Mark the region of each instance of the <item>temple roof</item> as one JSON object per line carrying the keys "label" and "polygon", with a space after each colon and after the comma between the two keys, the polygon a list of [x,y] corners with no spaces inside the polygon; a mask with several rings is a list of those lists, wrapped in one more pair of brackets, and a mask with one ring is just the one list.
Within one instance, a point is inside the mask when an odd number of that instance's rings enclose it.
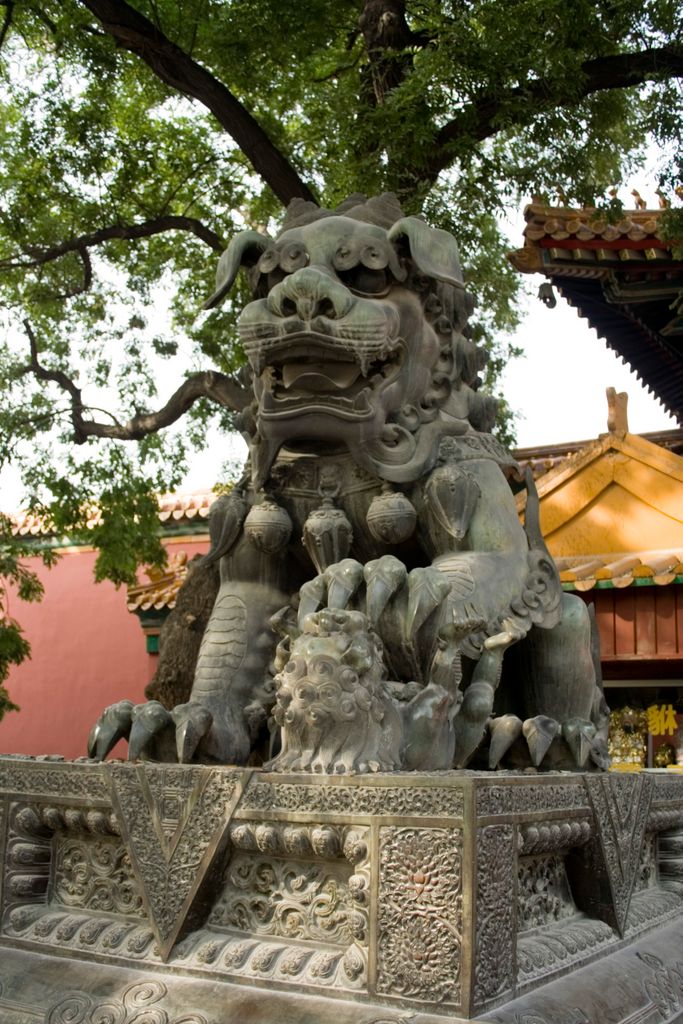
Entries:
{"label": "temple roof", "polygon": [[155,570],[151,568],[146,569],[147,580],[127,588],[127,607],[130,612],[139,612],[169,610],[175,606],[177,594],[187,575],[188,556],[186,552],[181,551],[170,558],[163,570]]}
{"label": "temple roof", "polygon": [[[165,495],[159,496],[159,519],[165,528],[165,532],[170,532],[174,527],[187,528],[202,524],[202,531],[208,530],[208,525],[204,523],[208,516],[210,508],[218,494],[210,490],[202,490],[197,492]],[[50,536],[54,531],[44,517],[27,512],[22,512],[12,517],[15,534],[23,537],[36,536]],[[86,524],[88,529],[93,529],[102,522],[102,511],[94,506],[89,513]]]}
{"label": "temple roof", "polygon": [[[593,442],[589,439],[571,442],[562,442],[550,445],[532,446],[514,449],[512,453],[523,471],[528,465],[531,469],[535,480],[562,463],[571,456],[584,449]],[[683,455],[683,428],[677,428],[640,434],[641,438],[679,455]]]}
{"label": "temple roof", "polygon": [[683,583],[683,565],[681,552],[656,550],[634,552],[616,557],[612,554],[588,556],[584,554],[555,558],[564,590],[588,591],[594,589],[622,589],[627,587],[648,585],[663,586],[673,583]]}
{"label": "temple roof", "polygon": [[[661,210],[626,211],[618,222],[610,223],[602,213],[593,208],[576,209],[558,208],[532,203],[525,210],[524,247],[508,255],[512,264],[523,273],[543,273],[558,291],[631,367],[647,389],[655,394],[668,411],[683,420],[683,311],[675,309],[683,284],[683,261],[674,258],[671,247],[662,237]],[[552,294],[547,294],[544,301],[553,304]]]}
{"label": "temple roof", "polygon": [[[572,589],[587,590],[594,586],[624,587],[634,584],[664,584],[683,581],[683,457],[645,438],[629,432],[626,411],[627,396],[608,389],[609,412],[607,433],[588,443],[536,479],[540,505],[540,523],[548,548],[558,564],[563,582]],[[518,510],[523,514],[527,494],[523,492],[517,496]]]}

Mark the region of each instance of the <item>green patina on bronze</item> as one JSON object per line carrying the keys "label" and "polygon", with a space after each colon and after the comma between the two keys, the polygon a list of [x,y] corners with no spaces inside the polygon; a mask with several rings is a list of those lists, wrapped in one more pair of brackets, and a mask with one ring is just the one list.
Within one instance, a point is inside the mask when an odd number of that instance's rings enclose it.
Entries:
{"label": "green patina on bronze", "polygon": [[92,732],[90,754],[102,759],[120,734],[129,736],[129,757],[239,765],[269,759],[272,769],[326,774],[523,765],[605,769],[607,716],[588,614],[580,600],[564,594],[539,530],[537,497],[529,475],[526,526],[519,523],[509,479],[520,472],[513,459],[490,434],[497,403],[478,389],[485,356],[472,339],[467,321],[472,310],[453,236],[403,212],[394,195],[369,198],[355,194],[333,211],[295,199],[276,239],[250,229],[234,237],[219,262],[215,292],[205,305],[214,309],[227,296],[241,268],[247,271],[253,297],[237,320],[240,339],[248,358],[253,399],[239,421],[250,452],[241,482],[213,505],[210,520],[211,548],[202,567],[220,567],[220,586],[202,639],[190,700],[169,710],[156,701],[134,707],[125,701],[106,710]]}

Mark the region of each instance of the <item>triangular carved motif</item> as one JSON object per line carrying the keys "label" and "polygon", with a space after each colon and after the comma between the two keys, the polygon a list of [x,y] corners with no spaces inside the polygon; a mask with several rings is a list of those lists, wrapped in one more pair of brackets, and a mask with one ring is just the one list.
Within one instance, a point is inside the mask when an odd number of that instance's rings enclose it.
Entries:
{"label": "triangular carved motif", "polygon": [[634,797],[637,792],[637,787],[632,786],[630,778],[623,776],[615,775],[608,777],[610,780],[610,790],[612,794],[614,810],[617,816],[618,827],[622,830],[628,827],[629,817],[634,808]]}
{"label": "triangular carved motif", "polygon": [[652,794],[652,777],[644,775],[624,775],[604,774],[584,777],[595,815],[595,825],[604,867],[612,896],[615,921],[619,932],[623,934],[640,860]]}
{"label": "triangular carved motif", "polygon": [[151,808],[154,827],[165,854],[165,860],[169,860],[186,825],[189,817],[208,779],[206,771],[189,769],[185,766],[164,765],[156,767],[151,771],[144,771],[140,774],[141,784],[146,793],[148,804]]}
{"label": "triangular carved motif", "polygon": [[182,931],[204,879],[225,844],[229,822],[243,792],[250,771],[219,768],[142,764],[108,763],[108,767],[113,806],[121,824],[122,833],[162,957],[166,959]]}

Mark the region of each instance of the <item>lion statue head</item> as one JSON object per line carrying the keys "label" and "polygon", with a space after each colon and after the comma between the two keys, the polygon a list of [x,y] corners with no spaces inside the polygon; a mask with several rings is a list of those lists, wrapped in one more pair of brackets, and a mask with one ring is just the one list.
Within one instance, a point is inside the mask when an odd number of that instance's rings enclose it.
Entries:
{"label": "lion statue head", "polygon": [[275,677],[276,699],[273,717],[281,729],[282,751],[268,766],[274,770],[310,771],[324,773],[340,773],[394,770],[399,767],[401,728],[398,712],[388,690],[381,642],[363,613],[328,608],[306,617],[301,634],[292,641],[289,660]]}
{"label": "lion statue head", "polygon": [[476,394],[485,355],[470,339],[467,321],[474,304],[464,285],[457,246],[452,236],[411,215],[406,217],[392,193],[377,197],[354,196],[332,211],[298,200],[291,202],[281,231],[275,240],[252,230],[236,235],[219,261],[216,290],[205,306],[216,307],[228,293],[241,266],[248,268],[254,297],[239,317],[238,330],[252,373],[254,400],[244,421],[250,447],[255,488],[263,485],[281,446],[312,441],[343,445],[381,479],[406,483],[418,478],[432,465],[442,436],[490,429],[495,415],[495,401]]}

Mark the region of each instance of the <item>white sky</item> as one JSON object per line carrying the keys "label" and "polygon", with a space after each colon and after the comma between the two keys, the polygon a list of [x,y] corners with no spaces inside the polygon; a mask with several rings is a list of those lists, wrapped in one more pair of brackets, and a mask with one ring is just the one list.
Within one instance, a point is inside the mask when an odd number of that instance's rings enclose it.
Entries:
{"label": "white sky", "polygon": [[[520,447],[526,447],[593,438],[606,431],[607,409],[605,391],[610,385],[629,394],[628,410],[629,428],[634,434],[675,428],[679,426],[655,398],[646,391],[634,374],[565,300],[558,296],[557,306],[550,310],[534,297],[528,297],[524,303],[528,313],[515,337],[515,342],[524,349],[525,355],[509,364],[504,374],[501,389],[513,408],[522,412],[517,422],[517,442]],[[536,288],[544,279],[540,274],[530,278]]]}

